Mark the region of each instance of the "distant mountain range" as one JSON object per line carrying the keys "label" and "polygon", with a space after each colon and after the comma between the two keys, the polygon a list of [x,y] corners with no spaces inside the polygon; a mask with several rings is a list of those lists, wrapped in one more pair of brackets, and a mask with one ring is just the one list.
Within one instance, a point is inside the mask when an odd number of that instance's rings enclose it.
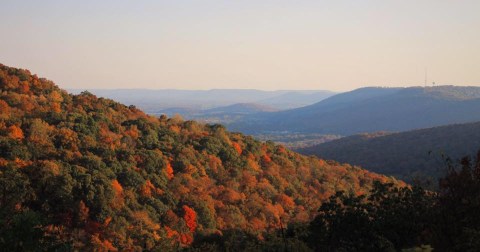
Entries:
{"label": "distant mountain range", "polygon": [[[194,111],[200,111],[214,108],[246,103],[259,104],[257,106],[266,106],[271,107],[275,111],[295,108],[310,105],[336,94],[334,92],[321,90],[290,90],[268,91],[245,89],[223,89],[201,90],[181,90],[171,89],[159,90],[137,89],[92,89],[88,91],[98,96],[114,99],[126,104],[134,105],[142,109],[151,114],[157,114],[171,110],[177,110],[181,114],[185,112],[188,114]],[[67,91],[77,94],[85,90],[72,89]]]}
{"label": "distant mountain range", "polygon": [[394,176],[411,182],[414,178],[438,178],[446,172],[441,168],[445,166],[442,154],[454,160],[467,155],[474,155],[480,148],[480,121],[475,123],[459,124],[423,129],[398,133],[381,132],[369,134],[363,134],[346,137],[337,140],[298,150],[301,154],[312,154],[322,158],[359,165],[368,170]]}
{"label": "distant mountain range", "polygon": [[458,123],[464,123],[476,121],[480,121],[480,87],[437,86],[433,87],[388,88],[374,87],[362,88],[348,92],[335,95],[312,105],[284,111],[252,114],[228,125],[229,129],[251,134],[259,134],[273,131],[349,135],[367,132],[386,131],[402,131]]}

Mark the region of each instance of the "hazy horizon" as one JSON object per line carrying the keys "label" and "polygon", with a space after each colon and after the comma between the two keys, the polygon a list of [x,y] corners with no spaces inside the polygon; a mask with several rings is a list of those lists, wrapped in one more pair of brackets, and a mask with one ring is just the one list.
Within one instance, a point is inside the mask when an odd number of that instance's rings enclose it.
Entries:
{"label": "hazy horizon", "polygon": [[8,1],[3,1],[0,10],[0,31],[3,35],[0,45],[0,63],[29,70],[38,75],[52,80],[63,89],[169,89],[192,90],[229,89],[284,90],[314,90],[347,91],[366,86],[404,87],[409,86],[423,86],[426,68],[428,73],[427,84],[473,86],[480,86],[480,47],[480,1],[402,1],[395,2],[373,1],[337,1],[333,3],[324,3],[317,1],[240,1],[147,1],[141,2],[119,1],[85,1],[79,2],[53,1]]}

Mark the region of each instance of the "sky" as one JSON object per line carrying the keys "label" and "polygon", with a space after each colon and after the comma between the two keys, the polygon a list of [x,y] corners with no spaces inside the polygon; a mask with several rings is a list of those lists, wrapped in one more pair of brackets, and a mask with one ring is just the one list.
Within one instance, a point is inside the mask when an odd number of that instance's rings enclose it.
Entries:
{"label": "sky", "polygon": [[62,88],[90,89],[95,88],[202,89],[229,88],[273,90],[293,89],[346,91],[365,86],[401,86],[424,85],[426,71],[428,84],[480,85],[480,1],[409,0],[395,1],[301,1],[264,0],[218,1],[201,0],[141,1],[104,0],[100,1],[0,0],[0,64],[29,69],[33,73],[52,80]]}

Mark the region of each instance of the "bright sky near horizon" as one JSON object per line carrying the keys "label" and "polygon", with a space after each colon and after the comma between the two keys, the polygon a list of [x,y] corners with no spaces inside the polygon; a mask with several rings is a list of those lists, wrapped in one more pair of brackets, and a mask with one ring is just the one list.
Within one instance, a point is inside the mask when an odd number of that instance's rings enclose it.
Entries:
{"label": "bright sky near horizon", "polygon": [[111,0],[100,1],[0,0],[0,63],[15,67],[26,68],[39,75],[52,80],[63,88],[145,88],[158,89],[171,88],[184,89],[249,88],[269,90],[284,89],[325,89],[337,91],[349,90],[363,86],[400,86],[423,85],[425,68],[428,68],[428,83],[464,85],[480,85],[480,1],[448,1],[444,0],[404,1],[284,1],[280,0],[204,1],[173,0],[169,1],[133,1]]}

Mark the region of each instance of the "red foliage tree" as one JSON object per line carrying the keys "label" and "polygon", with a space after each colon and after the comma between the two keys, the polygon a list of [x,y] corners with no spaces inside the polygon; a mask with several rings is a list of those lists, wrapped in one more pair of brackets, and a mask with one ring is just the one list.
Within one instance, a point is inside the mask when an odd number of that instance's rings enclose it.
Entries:
{"label": "red foliage tree", "polygon": [[185,220],[187,227],[191,230],[189,231],[194,232],[197,226],[196,217],[196,212],[191,208],[185,205],[183,207],[184,212],[184,216],[183,219]]}

